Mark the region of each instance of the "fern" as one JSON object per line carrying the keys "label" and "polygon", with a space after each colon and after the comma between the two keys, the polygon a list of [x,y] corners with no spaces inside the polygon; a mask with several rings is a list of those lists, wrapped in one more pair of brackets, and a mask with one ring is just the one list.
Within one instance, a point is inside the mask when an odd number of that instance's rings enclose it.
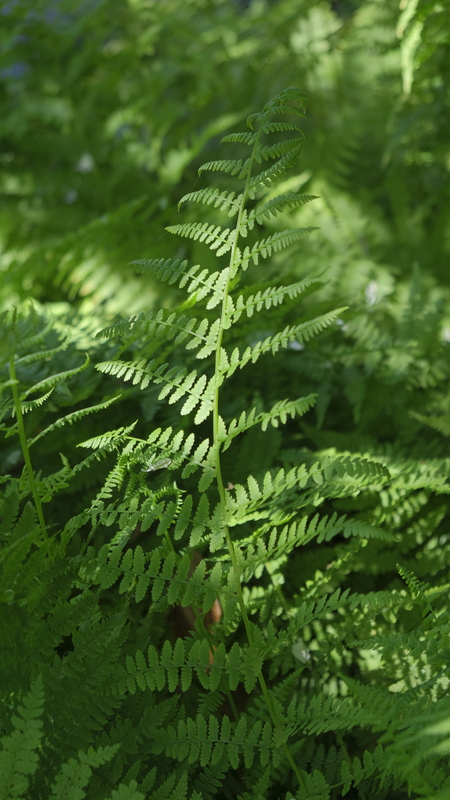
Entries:
{"label": "fern", "polygon": [[13,797],[27,797],[30,778],[38,768],[38,752],[43,734],[42,729],[43,725],[41,717],[43,711],[44,695],[42,678],[38,678],[28,694],[24,699],[22,706],[17,709],[20,716],[15,716],[13,720],[14,730],[9,736],[4,736],[1,741],[2,749],[0,753],[0,797],[4,798]]}
{"label": "fern", "polygon": [[[199,172],[222,184],[186,193],[179,204],[188,221],[167,228],[182,240],[177,257],[134,261],[137,273],[172,286],[168,303],[118,320],[103,319],[89,359],[41,309],[4,317],[1,427],[7,437],[12,474],[1,477],[6,489],[0,501],[1,637],[2,733],[2,796],[140,800],[144,798],[337,800],[341,797],[437,796],[448,789],[448,771],[442,757],[448,750],[448,634],[446,538],[448,458],[425,457],[346,432],[341,405],[334,405],[331,368],[354,369],[365,346],[372,366],[340,393],[366,421],[363,399],[386,348],[394,371],[405,369],[399,339],[373,315],[360,317],[343,290],[337,309],[331,308],[329,282],[322,265],[308,276],[278,260],[287,248],[318,227],[297,224],[297,215],[323,216],[321,200],[286,187],[284,178],[301,151],[303,138],[297,122],[304,112],[304,94],[290,87],[248,118],[248,130],[226,135],[223,142],[237,157],[210,160]],[[403,302],[400,326],[408,333],[416,308],[411,297]],[[333,432],[312,423],[316,407],[320,418],[333,421]],[[190,249],[203,263],[189,266]],[[191,206],[207,218],[190,219]],[[428,412],[414,416],[418,423],[431,418]],[[273,284],[267,263],[279,277]]]}

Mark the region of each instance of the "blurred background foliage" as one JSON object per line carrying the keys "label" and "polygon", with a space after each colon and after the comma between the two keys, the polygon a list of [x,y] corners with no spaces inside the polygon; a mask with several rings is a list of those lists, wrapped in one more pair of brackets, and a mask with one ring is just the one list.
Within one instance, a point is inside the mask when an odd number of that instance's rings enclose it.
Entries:
{"label": "blurred background foliage", "polygon": [[180,196],[206,183],[196,175],[200,163],[217,157],[221,135],[239,128],[245,117],[289,84],[301,87],[308,97],[304,153],[290,186],[318,196],[317,200],[273,225],[312,225],[320,228],[294,252],[286,251],[272,259],[271,269],[288,278],[318,275],[324,283],[314,299],[314,306],[347,305],[349,310],[334,331],[300,354],[291,352],[279,360],[279,382],[289,396],[298,382],[302,393],[319,390],[320,398],[314,413],[314,444],[352,447],[354,442],[382,449],[395,443],[408,451],[443,455],[450,421],[448,393],[450,330],[449,256],[450,168],[450,27],[448,6],[436,0],[362,0],[249,0],[8,0],[1,5],[0,108],[1,276],[0,309],[30,297],[58,313],[76,309],[88,333],[115,317],[177,302],[177,293],[127,269],[128,261],[141,258],[186,257],[193,263],[213,264],[211,251],[195,243],[176,240],[163,229],[179,220],[177,206]]}
{"label": "blurred background foliage", "polygon": [[415,264],[427,278],[448,285],[449,232],[448,228],[450,160],[448,134],[450,127],[449,76],[450,68],[449,9],[435,1],[402,0],[401,6],[381,0],[326,2],[319,0],[127,0],[8,0],[1,5],[0,124],[2,151],[0,163],[2,303],[31,295],[41,301],[71,300],[112,311],[146,308],[155,286],[146,294],[125,266],[133,258],[173,255],[174,243],[163,230],[176,216],[177,199],[196,184],[198,164],[215,156],[220,137],[286,85],[299,85],[308,95],[305,150],[299,183],[322,199],[309,210],[322,232],[308,245],[299,270],[321,267],[340,277],[340,291],[352,300],[372,281],[381,279],[381,292],[388,291],[389,280],[409,277]]}

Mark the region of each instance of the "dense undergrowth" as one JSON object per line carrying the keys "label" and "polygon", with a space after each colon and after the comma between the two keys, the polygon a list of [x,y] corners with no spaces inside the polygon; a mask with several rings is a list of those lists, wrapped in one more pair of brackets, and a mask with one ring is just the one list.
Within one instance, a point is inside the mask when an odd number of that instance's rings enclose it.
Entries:
{"label": "dense undergrowth", "polygon": [[277,799],[446,800],[450,791],[448,670],[449,366],[448,207],[448,24],[438,3],[404,3],[400,13],[381,2],[341,5],[285,0],[276,3],[174,2],[119,3],[96,3],[60,3],[50,16],[48,4],[10,3],[3,12],[2,185],[6,201],[1,216],[1,431],[0,798]]}

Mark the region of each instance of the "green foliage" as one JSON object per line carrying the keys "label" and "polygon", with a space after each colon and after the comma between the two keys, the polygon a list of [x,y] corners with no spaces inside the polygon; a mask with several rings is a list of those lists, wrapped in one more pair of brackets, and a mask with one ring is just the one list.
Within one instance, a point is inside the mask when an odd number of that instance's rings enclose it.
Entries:
{"label": "green foliage", "polygon": [[[0,221],[3,240],[0,425],[2,436],[0,519],[0,796],[23,798],[232,800],[444,799],[448,792],[448,692],[448,353],[447,196],[441,171],[447,171],[444,32],[440,5],[406,2],[400,14],[383,3],[341,4],[340,15],[323,2],[252,2],[247,9],[221,0],[116,3],[80,5],[66,0],[50,22],[45,3],[11,5],[6,8],[3,59],[7,70],[20,55],[26,71],[6,73],[1,127],[6,144],[1,183],[8,202]],[[304,174],[288,177],[302,150],[305,95],[297,88],[281,89],[287,79],[304,86],[310,98]],[[209,140],[200,189],[193,183],[198,154]],[[123,262],[134,256],[135,278],[124,272]],[[29,294],[31,274],[34,303],[20,302]],[[57,137],[65,143],[55,162]]]}

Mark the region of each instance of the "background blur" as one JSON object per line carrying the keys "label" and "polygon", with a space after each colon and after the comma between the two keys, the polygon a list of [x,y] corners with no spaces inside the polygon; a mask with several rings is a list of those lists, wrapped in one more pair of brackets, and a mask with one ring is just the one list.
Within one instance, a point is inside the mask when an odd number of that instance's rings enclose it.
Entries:
{"label": "background blur", "polygon": [[0,308],[30,296],[41,302],[77,304],[82,311],[107,313],[138,311],[154,303],[160,289],[137,280],[126,266],[131,259],[170,256],[182,246],[163,230],[177,218],[177,200],[196,185],[198,165],[216,156],[221,135],[241,127],[247,114],[261,108],[276,92],[291,84],[303,88],[308,98],[305,146],[295,183],[321,198],[301,211],[302,225],[319,225],[320,233],[308,239],[289,266],[290,273],[327,273],[326,295],[355,304],[374,304],[417,276],[444,307],[439,337],[450,340],[448,308],[450,229],[450,141],[450,13],[443,2],[425,1],[347,0],[332,3],[316,0],[74,0],[4,0],[0,5],[0,249]]}

